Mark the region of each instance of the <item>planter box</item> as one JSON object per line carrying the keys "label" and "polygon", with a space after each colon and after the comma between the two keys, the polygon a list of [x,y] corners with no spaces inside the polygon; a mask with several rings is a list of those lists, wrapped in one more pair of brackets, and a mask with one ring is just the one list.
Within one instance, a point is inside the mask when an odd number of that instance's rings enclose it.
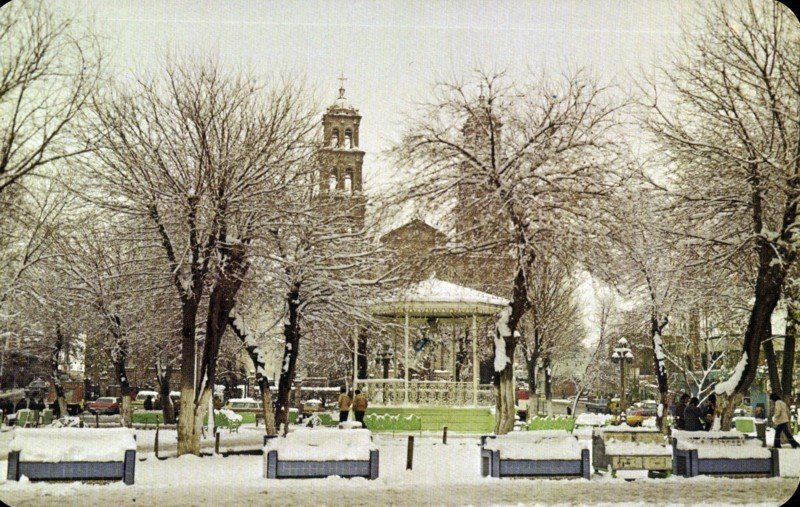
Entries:
{"label": "planter box", "polygon": [[654,428],[618,426],[600,428],[593,432],[592,464],[596,470],[603,470],[609,467],[614,471],[621,470],[671,471],[673,467],[671,449],[666,445],[664,435]]}
{"label": "planter box", "polygon": [[591,472],[589,458],[589,450],[581,448],[576,438],[567,431],[550,431],[517,433],[500,436],[481,436],[481,471],[483,476],[500,477],[581,477],[589,480]]}
{"label": "planter box", "polygon": [[779,476],[779,454],[777,449],[763,447],[760,440],[747,438],[743,434],[736,432],[697,432],[675,431],[673,435],[673,474],[691,478],[700,475],[712,475],[736,477],[748,477],[757,476],[774,477]]}
{"label": "planter box", "polygon": [[290,433],[285,437],[265,438],[264,459],[264,468],[263,477],[268,478],[324,478],[330,476],[351,477],[363,477],[369,479],[377,479],[379,475],[379,452],[371,443],[371,433],[365,429],[326,429],[304,429]]}
{"label": "planter box", "polygon": [[[135,436],[128,430],[98,430],[68,428],[52,430],[18,430],[12,443],[8,459],[7,480],[18,481],[23,475],[33,480],[120,480],[129,485],[134,483],[136,454],[135,445]],[[98,446],[92,449],[84,449],[85,445]]]}

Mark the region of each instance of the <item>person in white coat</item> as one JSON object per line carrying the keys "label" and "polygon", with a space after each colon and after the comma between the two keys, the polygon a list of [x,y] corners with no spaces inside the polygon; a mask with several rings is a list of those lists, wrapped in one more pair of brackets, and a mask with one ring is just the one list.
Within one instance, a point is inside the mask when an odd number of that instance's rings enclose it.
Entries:
{"label": "person in white coat", "polygon": [[774,403],[774,407],[772,419],[774,425],[775,425],[774,448],[781,448],[780,438],[781,440],[781,433],[785,434],[792,448],[798,448],[800,445],[793,437],[789,429],[789,423],[790,419],[788,406],[786,404],[776,393],[771,393],[770,398]]}

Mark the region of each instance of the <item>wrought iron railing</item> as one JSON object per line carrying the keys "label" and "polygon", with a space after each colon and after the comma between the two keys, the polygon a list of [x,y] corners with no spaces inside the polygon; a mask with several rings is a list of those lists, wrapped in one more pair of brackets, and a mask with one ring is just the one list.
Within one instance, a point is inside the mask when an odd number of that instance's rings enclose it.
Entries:
{"label": "wrought iron railing", "polygon": [[[474,406],[474,388],[472,382],[431,381],[409,380],[408,385],[408,404],[415,405],[442,406]],[[406,402],[405,393],[406,388],[404,379],[358,379],[359,387],[365,391],[371,403],[375,405],[401,405]],[[477,393],[477,405],[482,406],[489,406],[495,403],[494,388],[490,385],[479,385]]]}

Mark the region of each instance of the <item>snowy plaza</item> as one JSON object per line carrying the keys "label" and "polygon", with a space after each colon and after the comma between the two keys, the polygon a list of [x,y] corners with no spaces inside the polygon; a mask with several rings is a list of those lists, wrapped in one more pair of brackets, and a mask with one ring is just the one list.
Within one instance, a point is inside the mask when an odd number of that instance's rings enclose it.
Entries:
{"label": "snowy plaza", "polygon": [[778,0],[16,0],[0,3],[0,506],[402,505],[783,505],[800,484],[800,18]]}

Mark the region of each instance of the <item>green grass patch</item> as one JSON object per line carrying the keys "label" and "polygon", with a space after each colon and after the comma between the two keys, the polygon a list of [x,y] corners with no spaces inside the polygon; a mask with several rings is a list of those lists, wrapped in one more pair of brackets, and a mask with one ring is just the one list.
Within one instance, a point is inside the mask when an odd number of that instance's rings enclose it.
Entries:
{"label": "green grass patch", "polygon": [[151,424],[149,425],[164,424],[163,413],[160,411],[139,411],[137,410],[132,413],[131,417],[134,424]]}
{"label": "green grass patch", "polygon": [[743,433],[752,433],[756,432],[754,420],[745,419],[737,419],[735,422],[735,429]]}
{"label": "green grass patch", "polygon": [[575,418],[567,416],[565,417],[543,417],[535,416],[529,420],[527,429],[530,431],[553,430],[565,430],[569,432],[573,431],[575,424]]}
{"label": "green grass patch", "polygon": [[422,422],[420,417],[412,414],[406,416],[386,414],[367,414],[364,421],[366,425],[370,430],[379,431],[419,431],[422,427]]}
{"label": "green grass patch", "polygon": [[[494,417],[488,408],[461,408],[439,407],[377,407],[368,409],[365,418],[368,427],[372,429],[369,417],[378,415],[389,416],[398,416],[398,421],[408,420],[408,423],[402,422],[397,423],[403,425],[407,424],[413,426],[410,431],[424,430],[429,431],[441,431],[443,426],[447,426],[450,431],[485,433],[491,433],[494,428]],[[410,415],[419,418],[419,428],[415,427],[418,423],[412,422],[415,418],[407,419]],[[387,419],[386,424],[390,424]]]}

